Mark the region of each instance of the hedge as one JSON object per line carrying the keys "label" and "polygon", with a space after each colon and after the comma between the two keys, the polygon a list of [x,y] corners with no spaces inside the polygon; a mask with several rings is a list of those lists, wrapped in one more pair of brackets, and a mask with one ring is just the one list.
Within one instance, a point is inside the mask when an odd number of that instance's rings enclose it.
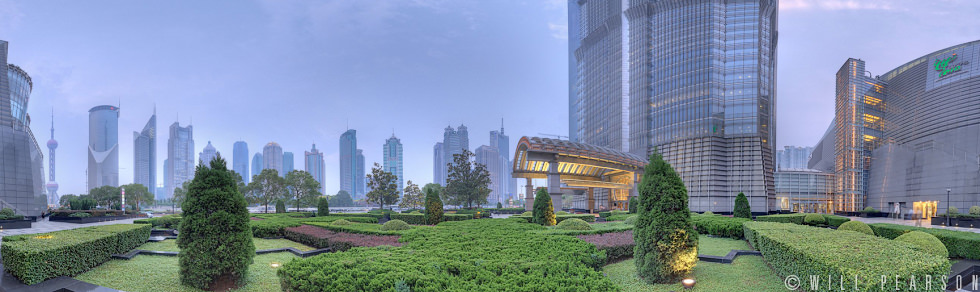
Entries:
{"label": "hedge", "polygon": [[801,213],[794,213],[792,214],[783,214],[760,216],[756,217],[755,221],[768,222],[791,223],[802,225],[804,221],[805,214]]}
{"label": "hedge", "polygon": [[125,215],[123,211],[119,210],[52,210],[50,217],[69,217],[71,214],[80,212],[85,213],[89,213],[92,217],[113,216],[120,216]]}
{"label": "hedge", "polygon": [[377,223],[378,219],[371,217],[348,217],[344,216],[308,217],[298,217],[300,218],[286,216],[266,217],[270,219],[258,220],[252,220],[250,223],[254,237],[260,238],[277,237],[282,237],[286,228],[299,226],[307,222],[332,222],[341,219],[345,219],[352,222],[367,223]]}
{"label": "hedge", "polygon": [[176,229],[179,225],[182,217],[175,215],[167,215],[165,216],[157,217],[142,219],[135,220],[133,224],[149,224],[155,227],[159,227],[171,229]]}
{"label": "hedge", "polygon": [[944,244],[952,258],[963,258],[967,259],[980,260],[980,234],[971,232],[966,232],[932,228],[927,228],[885,223],[875,223],[870,225],[877,236],[892,239],[912,231],[921,231],[932,235],[936,237]]}
{"label": "hedge", "polygon": [[144,224],[118,224],[89,227],[38,234],[21,235],[4,237],[0,246],[0,255],[3,259],[4,269],[27,285],[37,284],[45,280],[61,276],[75,276],[92,268],[110,260],[112,254],[125,253],[145,243],[149,237],[152,226]]}
{"label": "hedge", "polygon": [[[396,214],[394,213],[390,215],[391,220],[400,220],[404,221],[409,224],[416,225],[425,225],[425,214]],[[474,214],[443,214],[443,221],[460,221],[474,219]]]}
{"label": "hedge", "polygon": [[353,248],[345,252],[324,254],[304,259],[296,259],[287,263],[277,271],[283,291],[394,291],[395,283],[402,282],[413,292],[443,291],[615,291],[619,290],[611,280],[602,274],[601,269],[606,261],[606,254],[587,242],[568,236],[538,234],[533,231],[546,229],[540,225],[524,223],[520,220],[469,220],[462,222],[445,222],[430,228],[418,228],[404,234],[400,240],[405,244],[400,247]]}
{"label": "hedge", "polygon": [[849,218],[844,217],[835,215],[827,214],[820,214],[825,218],[827,225],[838,227],[843,223],[851,221]]}
{"label": "hedge", "polygon": [[743,238],[744,236],[742,224],[752,220],[747,218],[738,218],[716,215],[691,215],[692,222],[699,234],[711,234],[709,235],[728,237],[738,239]]}
{"label": "hedge", "polygon": [[[574,218],[583,220],[587,222],[595,222],[595,216],[590,214],[570,214],[568,215],[556,215],[556,224],[566,219]],[[532,216],[526,216],[520,215],[522,216],[511,216],[508,218],[517,218],[527,220],[525,221],[530,222],[533,220]]]}
{"label": "hedge", "polygon": [[[833,279],[831,286],[826,282],[819,282],[821,289],[833,288],[841,285],[849,291],[878,291],[882,275],[900,275],[902,281],[888,281],[888,289],[908,290],[909,279],[914,276],[922,291],[942,291],[946,287],[941,282],[950,271],[950,264],[947,258],[917,251],[910,244],[852,232],[839,232],[834,230],[800,225],[770,222],[745,222],[744,232],[747,239],[763,256],[776,273],[784,277],[795,275],[800,277],[800,291],[809,291],[811,287],[809,275]],[[927,289],[924,284],[927,275],[940,282]]]}

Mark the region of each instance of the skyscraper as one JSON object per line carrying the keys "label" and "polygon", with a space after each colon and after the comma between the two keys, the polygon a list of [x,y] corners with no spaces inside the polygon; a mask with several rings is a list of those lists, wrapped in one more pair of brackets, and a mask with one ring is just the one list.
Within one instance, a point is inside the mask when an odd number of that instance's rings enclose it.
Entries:
{"label": "skyscraper", "polygon": [[580,43],[575,52],[577,73],[577,96],[570,106],[576,108],[578,115],[574,115],[579,142],[618,149],[645,156],[657,151],[679,173],[689,192],[689,207],[694,211],[731,211],[736,193],[745,192],[754,211],[772,210],[775,203],[775,192],[773,179],[775,146],[775,91],[778,2],[774,0],[729,1],[717,0],[695,1],[669,1],[637,0],[626,3],[618,1],[584,0],[576,2],[579,15],[576,31],[569,30],[569,39],[576,38]]}
{"label": "skyscraper", "polygon": [[322,194],[326,194],[325,173],[325,164],[323,156],[323,153],[316,149],[313,143],[311,151],[305,151],[304,159],[305,163],[305,171],[309,173],[316,181],[320,183],[320,191]]}
{"label": "skyscraper", "polygon": [[808,169],[808,163],[809,157],[814,150],[814,147],[784,146],[784,149],[778,150],[775,157],[777,170],[797,170]]}
{"label": "skyscraper", "polygon": [[351,196],[356,198],[358,191],[358,171],[356,130],[351,129],[342,134],[339,141],[340,183],[340,189],[348,192]]}
{"label": "skyscraper", "polygon": [[444,185],[446,180],[445,178],[446,172],[445,168],[446,164],[444,160],[445,156],[442,142],[437,142],[433,148],[433,183]]}
{"label": "skyscraper", "polygon": [[169,127],[168,150],[168,159],[167,163],[170,179],[165,184],[167,198],[172,198],[174,188],[182,187],[184,182],[193,179],[196,163],[194,151],[193,130],[193,126],[189,125],[185,127],[180,127],[179,122],[175,122]]}
{"label": "skyscraper", "polygon": [[284,176],[283,167],[283,154],[281,146],[275,142],[270,142],[264,146],[262,158],[263,156],[262,169],[273,169],[277,171],[280,176]]}
{"label": "skyscraper", "polygon": [[504,134],[503,120],[500,131],[490,131],[490,147],[494,148],[498,154],[499,164],[497,177],[497,181],[493,182],[500,185],[495,187],[499,188],[498,196],[498,200],[502,203],[513,196],[516,192],[516,181],[511,175],[513,170],[510,161],[511,152],[509,146],[509,137]]}
{"label": "skyscraper", "polygon": [[469,150],[469,145],[468,132],[465,125],[461,125],[456,129],[454,129],[448,125],[444,132],[443,149],[443,161],[444,163],[442,171],[443,175],[443,180],[438,182],[445,187],[446,183],[445,180],[448,176],[448,168],[444,165],[454,163],[453,155],[460,154],[462,153],[464,149]]}
{"label": "skyscraper", "polygon": [[167,187],[169,187],[171,180],[170,172],[169,159],[165,159],[163,165],[164,179],[163,183],[163,187],[159,189],[155,195],[156,199],[161,200],[169,198],[170,193],[167,192]]}
{"label": "skyscraper", "polygon": [[356,169],[355,173],[356,177],[356,193],[359,198],[365,198],[366,193],[370,191],[370,189],[367,189],[366,182],[365,160],[362,149],[357,149],[355,157],[356,163]]}
{"label": "skyscraper", "polygon": [[51,139],[47,142],[47,146],[49,150],[49,180],[46,186],[48,193],[48,204],[56,206],[60,204],[60,198],[57,192],[59,186],[56,181],[55,174],[55,151],[58,146],[58,142],[54,139],[54,132],[53,111],[52,109]]}
{"label": "skyscraper", "polygon": [[3,160],[0,164],[0,177],[5,178],[0,184],[0,205],[13,209],[18,214],[29,216],[39,216],[46,208],[47,198],[44,193],[43,154],[30,128],[30,118],[27,112],[28,104],[33,85],[31,78],[23,69],[12,64],[7,64],[7,53],[8,43],[0,39],[0,156]]}
{"label": "skyscraper", "polygon": [[291,152],[283,152],[283,170],[282,175],[284,176],[295,169],[294,166],[294,154]]}
{"label": "skyscraper", "polygon": [[252,159],[251,170],[251,176],[256,176],[260,174],[263,168],[262,169],[263,161],[263,154],[261,153],[255,153]]}
{"label": "skyscraper", "polygon": [[392,134],[391,138],[387,139],[383,147],[383,166],[384,170],[397,176],[397,189],[400,194],[404,187],[404,177],[403,172],[404,168],[403,159],[403,146],[399,139]]}
{"label": "skyscraper", "polygon": [[238,141],[234,143],[233,150],[233,170],[241,176],[243,183],[248,184],[251,178],[248,158],[249,160],[248,153],[249,153],[247,143],[243,141]]}
{"label": "skyscraper", "polygon": [[133,132],[134,142],[134,177],[133,182],[146,186],[148,190],[153,190],[156,185],[156,171],[157,167],[156,162],[156,115],[155,110],[141,132]]}
{"label": "skyscraper", "polygon": [[109,105],[95,106],[89,110],[88,176],[88,188],[92,189],[107,185],[112,186],[119,186],[119,160],[118,129],[119,107]]}
{"label": "skyscraper", "polygon": [[475,162],[484,165],[490,176],[490,180],[491,182],[489,187],[491,191],[488,196],[487,200],[489,206],[493,206],[498,202],[503,202],[504,198],[504,185],[502,182],[501,159],[496,147],[486,145],[482,145],[475,150]]}
{"label": "skyscraper", "polygon": [[210,168],[210,162],[216,158],[219,153],[216,149],[209,140],[208,143],[199,155],[199,162],[205,166]]}
{"label": "skyscraper", "polygon": [[579,20],[580,14],[578,3],[579,0],[568,0],[567,7],[568,14],[567,17],[567,29],[569,33],[568,42],[568,65],[568,81],[569,79],[568,89],[569,97],[568,95],[569,108],[568,112],[569,120],[569,131],[568,135],[571,142],[580,142],[578,136],[578,126],[579,122],[578,109],[578,86],[577,88],[578,68],[570,65],[578,63],[575,51],[580,47],[581,43],[580,39],[576,37],[572,37],[572,34],[577,34],[580,30]]}

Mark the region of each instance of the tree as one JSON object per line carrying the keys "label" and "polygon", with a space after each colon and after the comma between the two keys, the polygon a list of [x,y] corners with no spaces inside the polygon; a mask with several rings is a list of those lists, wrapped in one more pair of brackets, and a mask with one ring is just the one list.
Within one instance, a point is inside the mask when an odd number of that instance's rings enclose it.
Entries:
{"label": "tree", "polygon": [[121,186],[121,188],[125,191],[127,202],[128,203],[133,206],[136,210],[140,210],[141,203],[152,202],[154,198],[153,194],[149,192],[148,188],[142,184],[134,183]]}
{"label": "tree", "polygon": [[286,209],[284,200],[282,199],[278,199],[276,202],[275,208],[275,212],[278,213],[286,213]]}
{"label": "tree", "polygon": [[380,205],[383,210],[385,205],[391,205],[397,203],[399,199],[399,191],[396,183],[397,181],[397,176],[384,170],[378,163],[374,163],[371,174],[367,174],[367,187],[372,190],[366,194],[367,200],[370,203],[376,203]]}
{"label": "tree", "polygon": [[422,207],[424,203],[424,199],[423,194],[418,185],[409,180],[406,186],[403,191],[403,196],[401,201],[398,206],[402,208],[418,209]]}
{"label": "tree", "polygon": [[[191,181],[187,181],[183,182],[182,187],[175,188],[172,195],[171,201],[172,205],[181,204],[183,203],[186,195],[186,193],[190,186]],[[174,207],[172,206],[172,208],[176,208]]]}
{"label": "tree", "polygon": [[[426,197],[425,202],[425,220],[426,224],[437,224],[442,221],[443,215],[443,206],[439,191],[442,187],[437,184],[430,183],[423,187],[423,191]],[[433,185],[436,187],[429,187]]]}
{"label": "tree", "polygon": [[79,196],[72,194],[61,195],[59,202],[59,205],[64,206],[69,206],[70,202],[73,200],[78,198]]}
{"label": "tree", "polygon": [[330,197],[329,202],[330,205],[336,207],[351,207],[355,205],[351,196],[348,192],[344,190],[340,190],[336,195]]}
{"label": "tree", "polygon": [[462,153],[453,155],[454,159],[453,163],[449,164],[449,170],[445,192],[450,204],[457,205],[461,205],[467,208],[472,208],[474,204],[486,204],[488,196],[490,192],[489,184],[491,183],[489,173],[484,165],[479,163],[475,163],[471,161],[473,153],[464,148]]}
{"label": "tree", "polygon": [[112,186],[106,185],[100,187],[91,189],[89,195],[93,199],[101,206],[108,208],[113,205],[121,202],[121,193],[119,188]]}
{"label": "tree", "polygon": [[299,170],[295,170],[288,172],[285,178],[285,182],[291,192],[290,196],[296,200],[296,211],[299,212],[300,205],[307,202],[312,204],[314,200],[322,195],[320,192],[320,183],[313,178],[311,174],[305,171]]}
{"label": "tree", "polygon": [[502,209],[503,207],[502,203],[501,202],[497,202],[497,204],[496,208],[498,209]]}
{"label": "tree", "polygon": [[277,170],[273,169],[263,169],[259,175],[254,176],[252,182],[249,184],[250,192],[253,202],[259,203],[265,206],[265,213],[268,213],[269,204],[275,202],[281,198],[285,197],[285,182],[284,178],[280,177]]}
{"label": "tree", "polygon": [[255,252],[246,201],[227,168],[225,160],[219,155],[210,163],[210,168],[203,165],[197,165],[195,175],[187,190],[186,199],[182,206],[183,213],[177,243],[180,249],[179,256],[180,277],[181,283],[195,288],[208,290],[216,283],[230,281],[242,285],[247,276],[249,265],[253,263]]}
{"label": "tree", "polygon": [[546,226],[552,226],[556,224],[556,217],[552,202],[550,195],[545,188],[539,188],[536,193],[532,211],[533,222],[539,224]]}
{"label": "tree", "polygon": [[326,216],[330,215],[329,214],[329,200],[323,197],[321,197],[317,199],[317,217]]}
{"label": "tree", "polygon": [[638,202],[639,202],[635,196],[630,196],[628,202],[628,212],[632,214],[637,212]]}
{"label": "tree", "polygon": [[639,186],[639,200],[638,217],[634,229],[634,256],[638,277],[649,283],[676,283],[678,278],[690,273],[697,261],[697,253],[698,235],[694,230],[690,220],[687,191],[682,181],[670,165],[664,161],[660,154],[654,153],[650,158]]}
{"label": "tree", "polygon": [[733,213],[733,217],[738,218],[747,218],[752,219],[751,208],[747,199],[744,193],[740,192],[735,199],[735,203]]}

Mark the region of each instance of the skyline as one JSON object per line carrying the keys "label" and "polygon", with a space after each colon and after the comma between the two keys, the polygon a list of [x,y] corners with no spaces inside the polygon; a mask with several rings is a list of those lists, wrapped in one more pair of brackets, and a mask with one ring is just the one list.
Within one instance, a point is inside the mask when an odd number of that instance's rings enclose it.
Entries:
{"label": "skyline", "polygon": [[[196,141],[213,141],[218,151],[231,154],[233,142],[241,140],[256,146],[278,141],[284,152],[296,153],[317,142],[323,145],[328,195],[339,190],[336,141],[346,128],[358,129],[358,148],[364,150],[367,165],[381,163],[384,140],[393,129],[405,145],[405,180],[432,182],[432,145],[440,141],[445,126],[465,124],[471,132],[470,150],[489,144],[488,132],[497,128],[502,116],[513,140],[541,133],[567,135],[567,39],[562,39],[565,9],[563,0],[525,4],[512,2],[314,3],[245,2],[231,6],[220,3],[202,3],[178,8],[160,4],[140,5],[124,3],[105,10],[89,3],[17,3],[0,1],[0,39],[10,42],[10,63],[19,65],[35,79],[30,108],[34,133],[50,127],[47,117],[53,105],[59,124],[58,166],[60,194],[84,193],[86,109],[103,104],[120,105],[119,132],[138,131],[157,103],[160,126],[194,119]],[[944,1],[929,5],[907,1],[863,1],[864,5],[832,5],[855,1],[781,1],[777,119],[777,150],[787,145],[814,146],[833,117],[833,74],[848,57],[861,58],[873,65],[867,69],[879,75],[907,61],[954,44],[975,40],[980,33],[977,19],[959,17],[959,22],[935,22],[967,12],[967,1]],[[120,140],[119,184],[133,182],[133,141]],[[267,99],[292,107],[269,115]],[[847,29],[856,25],[880,29],[874,35]],[[118,28],[109,19],[120,16],[133,27]],[[212,21],[199,11],[227,11]],[[231,27],[229,17],[253,20]],[[166,137],[159,134],[156,149],[166,149]],[[363,18],[344,25],[347,14]],[[843,39],[855,44],[828,47]],[[142,19],[139,12],[161,10]],[[499,13],[511,13],[503,19],[491,17]],[[184,19],[186,23],[169,23],[172,18]],[[433,113],[429,108],[442,108],[447,112]],[[203,150],[202,142],[192,153]],[[158,165],[164,155],[158,150]],[[449,28],[433,27],[440,22]]]}

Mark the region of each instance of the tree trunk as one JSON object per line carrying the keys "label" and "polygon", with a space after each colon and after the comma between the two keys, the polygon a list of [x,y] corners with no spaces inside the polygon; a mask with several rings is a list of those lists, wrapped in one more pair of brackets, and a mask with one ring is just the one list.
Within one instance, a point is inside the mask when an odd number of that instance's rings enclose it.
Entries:
{"label": "tree trunk", "polygon": [[265,203],[265,211],[263,212],[268,213],[268,207],[269,203],[267,200]]}

